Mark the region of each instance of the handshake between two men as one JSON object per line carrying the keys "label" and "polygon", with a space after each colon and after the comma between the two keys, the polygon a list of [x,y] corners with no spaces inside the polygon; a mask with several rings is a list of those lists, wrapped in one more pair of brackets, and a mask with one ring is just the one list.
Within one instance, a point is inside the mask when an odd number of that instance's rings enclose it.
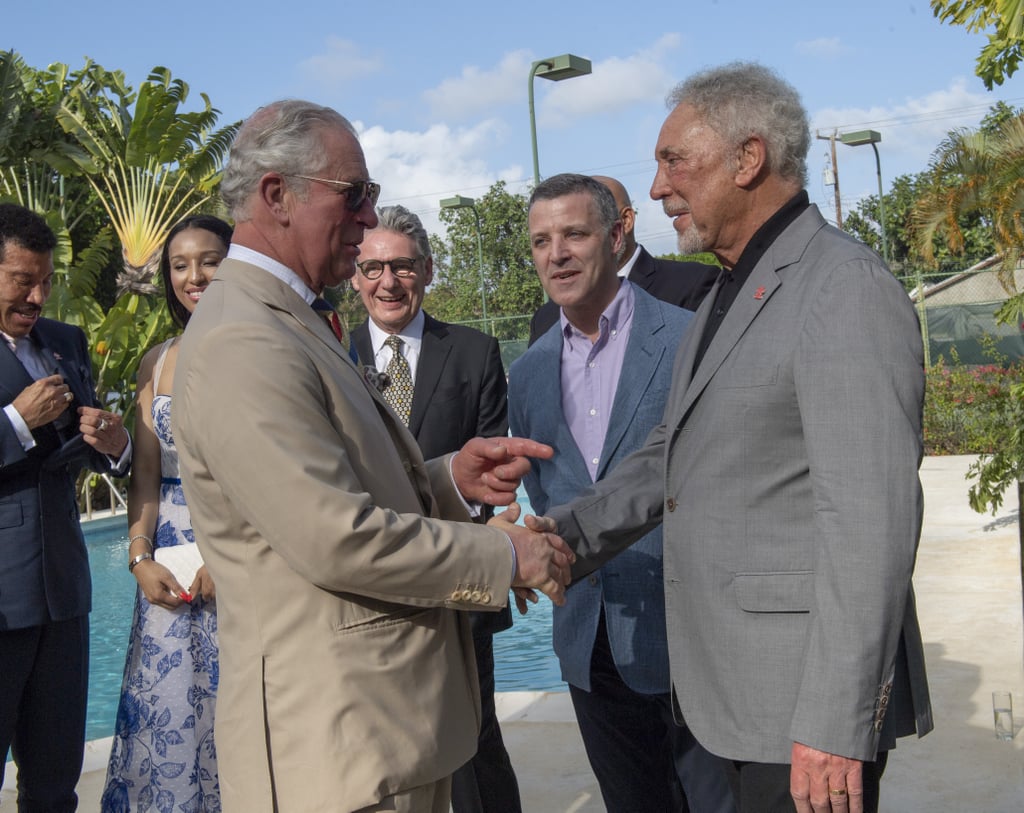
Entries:
{"label": "handshake between two men", "polygon": [[523,476],[530,470],[530,458],[551,459],[555,453],[552,447],[524,438],[507,437],[503,438],[474,438],[466,443],[452,461],[452,474],[458,490],[468,500],[491,506],[511,506],[489,520],[488,524],[503,531],[508,535],[515,550],[516,570],[513,586],[518,611],[525,614],[527,601],[537,603],[536,590],[540,590],[559,606],[565,604],[565,589],[571,581],[570,568],[576,558],[566,543],[553,530],[552,524],[540,522],[533,516],[526,517],[527,528],[514,524],[519,517],[520,509],[516,502],[516,492]]}

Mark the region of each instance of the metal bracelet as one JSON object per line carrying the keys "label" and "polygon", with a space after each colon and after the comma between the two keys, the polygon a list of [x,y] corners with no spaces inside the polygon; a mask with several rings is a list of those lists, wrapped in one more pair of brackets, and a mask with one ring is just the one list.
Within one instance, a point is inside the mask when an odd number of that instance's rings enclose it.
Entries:
{"label": "metal bracelet", "polygon": [[145,552],[137,555],[129,562],[128,567],[129,573],[132,573],[134,568],[141,562],[147,560],[153,560],[153,553]]}

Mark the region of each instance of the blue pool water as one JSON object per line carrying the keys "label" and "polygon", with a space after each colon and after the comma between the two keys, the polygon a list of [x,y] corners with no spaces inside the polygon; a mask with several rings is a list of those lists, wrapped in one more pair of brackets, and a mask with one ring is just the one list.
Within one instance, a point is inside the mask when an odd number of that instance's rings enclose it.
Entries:
{"label": "blue pool water", "polygon": [[[125,652],[132,616],[136,583],[126,568],[128,543],[126,518],[122,516],[83,523],[93,580],[93,609],[90,620],[91,632],[89,702],[86,739],[92,740],[112,736],[124,665]],[[561,680],[557,661],[551,649],[551,603],[543,596],[538,604],[531,605],[527,616],[520,616],[513,608],[514,627],[494,637],[496,691],[546,690],[563,691],[566,687]]]}

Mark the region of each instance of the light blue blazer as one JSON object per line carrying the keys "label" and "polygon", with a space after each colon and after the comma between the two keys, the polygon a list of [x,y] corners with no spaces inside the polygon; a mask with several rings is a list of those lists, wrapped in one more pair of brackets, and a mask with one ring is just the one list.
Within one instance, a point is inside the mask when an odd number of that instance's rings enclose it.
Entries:
{"label": "light blue blazer", "polygon": [[[553,645],[560,662],[563,680],[584,690],[590,691],[590,661],[603,602],[610,648],[621,677],[632,690],[648,694],[669,692],[670,682],[662,569],[662,533],[660,525],[618,556],[568,589],[566,606],[553,608]],[[561,378],[562,333],[557,322],[511,366],[509,384],[509,416],[512,433],[551,445],[556,450],[553,460],[536,460],[523,481],[535,513],[544,514],[550,507],[565,504],[593,482],[563,414]],[[673,359],[694,314],[659,301],[633,284],[635,301],[633,323],[597,473],[599,480],[634,450],[642,446],[650,430],[661,423],[672,376]]]}

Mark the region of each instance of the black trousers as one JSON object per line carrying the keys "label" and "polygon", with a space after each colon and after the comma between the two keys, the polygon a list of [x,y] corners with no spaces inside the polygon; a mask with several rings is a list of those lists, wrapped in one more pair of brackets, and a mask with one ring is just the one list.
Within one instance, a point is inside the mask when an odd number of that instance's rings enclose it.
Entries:
{"label": "black trousers", "polygon": [[495,687],[493,649],[493,635],[486,634],[473,636],[481,695],[482,718],[477,754],[452,775],[452,808],[455,813],[522,813],[518,784],[502,736],[496,715],[494,695]]}
{"label": "black trousers", "polygon": [[622,680],[612,656],[602,611],[591,661],[591,692],[569,685],[577,720],[590,764],[599,784],[607,813],[676,813],[688,811],[695,813],[734,813],[733,799],[720,761],[697,743],[690,730],[675,723],[670,694],[642,694],[634,691]]}
{"label": "black trousers", "polygon": [[[795,806],[790,793],[790,780],[791,766],[787,764],[740,762],[722,759],[722,761],[740,813],[795,813]],[[880,752],[874,762],[864,762],[863,769],[864,813],[877,813],[879,806],[879,784],[886,765],[888,752]]]}
{"label": "black trousers", "polygon": [[0,631],[0,782],[9,747],[18,768],[18,813],[69,813],[77,808],[75,788],[80,777],[84,750],[88,679],[89,635],[88,616],[18,630]]}

